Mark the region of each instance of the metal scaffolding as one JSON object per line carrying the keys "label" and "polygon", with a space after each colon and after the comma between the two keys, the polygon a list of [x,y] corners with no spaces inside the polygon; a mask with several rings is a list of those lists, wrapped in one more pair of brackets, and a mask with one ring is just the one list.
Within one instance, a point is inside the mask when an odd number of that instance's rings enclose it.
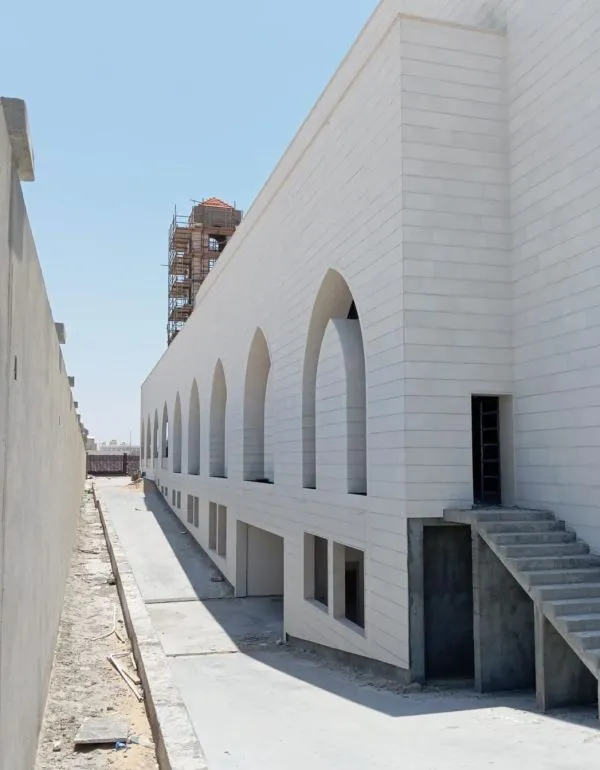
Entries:
{"label": "metal scaffolding", "polygon": [[217,198],[210,198],[195,204],[189,216],[178,216],[176,209],[169,232],[169,256],[168,273],[169,277],[168,338],[168,345],[173,341],[193,311],[195,296],[241,221],[243,212]]}

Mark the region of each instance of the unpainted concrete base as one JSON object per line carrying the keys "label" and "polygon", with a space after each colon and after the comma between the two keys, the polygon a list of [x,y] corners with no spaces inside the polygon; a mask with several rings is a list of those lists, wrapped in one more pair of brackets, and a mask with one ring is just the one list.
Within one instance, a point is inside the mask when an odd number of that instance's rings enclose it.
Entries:
{"label": "unpainted concrete base", "polygon": [[598,683],[596,679],[537,606],[535,612],[536,676],[536,697],[538,706],[543,713],[554,708],[576,705],[590,705],[598,700]]}
{"label": "unpainted concrete base", "polygon": [[[427,641],[425,595],[425,528],[439,528],[460,530],[465,529],[465,525],[459,525],[440,519],[420,519],[414,518],[407,520],[408,555],[409,615],[409,631],[410,681],[424,683],[431,673],[426,671],[426,645]],[[436,633],[435,629],[429,629],[429,633]]]}
{"label": "unpainted concrete base", "polygon": [[335,663],[352,666],[352,667],[375,677],[382,677],[406,684],[411,682],[410,671],[381,661],[375,660],[341,650],[328,647],[324,645],[295,637],[286,634],[286,640],[289,645],[295,648],[315,653],[324,659]]}
{"label": "unpainted concrete base", "polygon": [[533,689],[535,684],[535,648],[533,612],[534,608],[532,600],[518,584],[479,535],[473,534],[473,597],[474,619],[475,687],[480,692],[488,692]]}

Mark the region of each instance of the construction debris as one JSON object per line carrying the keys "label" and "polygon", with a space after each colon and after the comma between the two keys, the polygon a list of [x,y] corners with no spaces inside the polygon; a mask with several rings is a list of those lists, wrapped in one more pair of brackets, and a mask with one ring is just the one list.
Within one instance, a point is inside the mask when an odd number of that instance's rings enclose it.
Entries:
{"label": "construction debris", "polygon": [[97,745],[114,744],[117,742],[126,742],[129,732],[129,724],[127,720],[116,718],[88,718],[83,723],[79,729],[75,737],[75,745]]}
{"label": "construction debris", "polygon": [[107,659],[123,679],[129,688],[138,700],[140,703],[143,699],[143,695],[138,688],[139,680],[131,676],[116,660],[116,658],[128,656],[132,653],[127,652],[125,653],[114,653],[108,656]]}

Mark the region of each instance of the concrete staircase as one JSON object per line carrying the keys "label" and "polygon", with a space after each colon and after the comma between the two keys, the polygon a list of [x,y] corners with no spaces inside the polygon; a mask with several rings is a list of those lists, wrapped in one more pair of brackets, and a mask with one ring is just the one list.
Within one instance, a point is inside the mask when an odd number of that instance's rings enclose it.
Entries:
{"label": "concrete staircase", "polygon": [[564,522],[557,519],[550,511],[493,508],[487,509],[444,510],[444,518],[454,523],[468,524],[477,532],[593,675],[598,678],[600,670],[600,556],[591,555],[586,544],[577,540],[575,533],[566,530]]}

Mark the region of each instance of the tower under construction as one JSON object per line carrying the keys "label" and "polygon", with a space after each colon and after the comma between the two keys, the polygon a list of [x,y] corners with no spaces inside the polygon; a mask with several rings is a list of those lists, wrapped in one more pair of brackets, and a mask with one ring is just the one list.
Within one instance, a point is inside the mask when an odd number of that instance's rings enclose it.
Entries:
{"label": "tower under construction", "polygon": [[172,342],[192,313],[196,294],[243,218],[241,211],[217,198],[209,198],[194,205],[189,216],[178,216],[176,210],[169,232],[169,276],[168,345]]}

